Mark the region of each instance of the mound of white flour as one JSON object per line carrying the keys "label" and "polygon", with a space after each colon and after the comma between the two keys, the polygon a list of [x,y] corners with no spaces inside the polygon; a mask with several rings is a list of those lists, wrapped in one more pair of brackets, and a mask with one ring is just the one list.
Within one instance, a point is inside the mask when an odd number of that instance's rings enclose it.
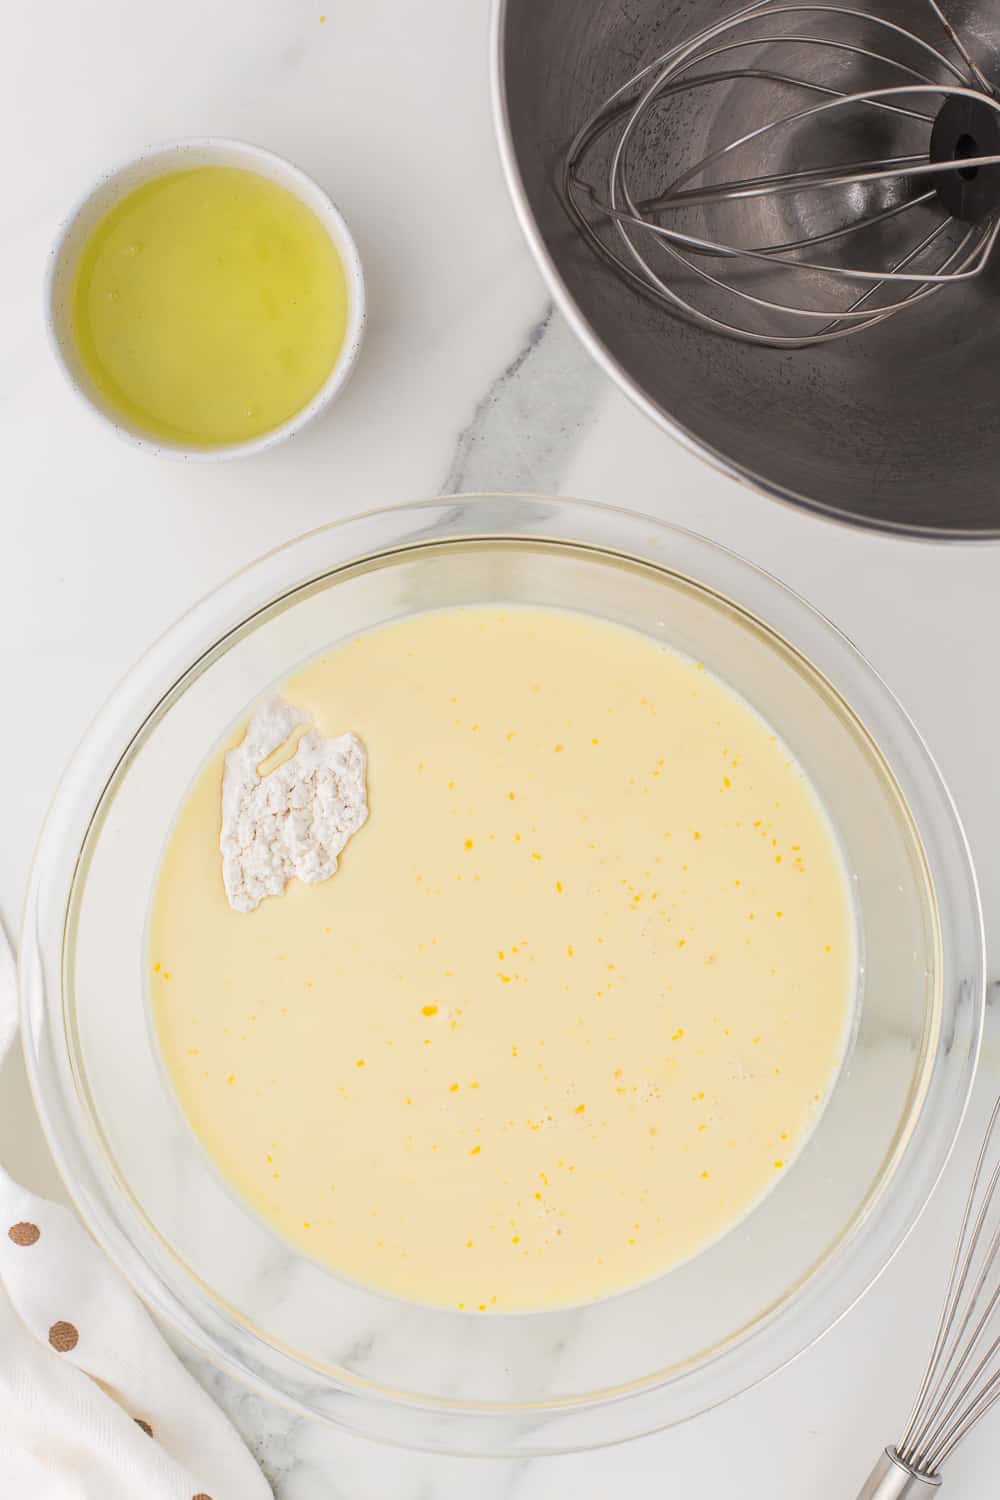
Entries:
{"label": "mound of white flour", "polygon": [[326,739],[313,729],[303,733],[293,754],[264,776],[258,767],[310,718],[276,696],[262,704],[253,714],[242,742],[226,753],[223,779],[220,845],[224,886],[231,906],[242,913],[252,911],[266,896],[281,895],[292,876],[309,884],[324,881],[336,871],[338,855],[367,818],[366,752],[354,733]]}

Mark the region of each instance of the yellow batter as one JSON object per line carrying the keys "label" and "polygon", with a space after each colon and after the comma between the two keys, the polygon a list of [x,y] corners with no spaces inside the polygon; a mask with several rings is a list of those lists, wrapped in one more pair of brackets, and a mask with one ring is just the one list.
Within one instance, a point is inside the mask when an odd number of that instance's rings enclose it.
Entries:
{"label": "yellow batter", "polygon": [[659,1273],[729,1229],[788,1167],[836,1073],[853,1000],[853,928],[843,866],[815,794],[769,727],[709,674],[639,634],[582,616],[540,609],[482,607],[419,615],[358,638],[313,661],[280,690],[328,736],[354,730],[367,747],[370,820],[345,847],[336,875],[317,886],[296,883],[249,914],[228,907],[218,855],[222,750],[198,778],[171,834],[153,900],[150,961],[155,1027],[178,1098],[210,1156],[246,1201],[294,1243],[349,1277],[410,1298],[472,1310],[539,1308],[597,1297]]}

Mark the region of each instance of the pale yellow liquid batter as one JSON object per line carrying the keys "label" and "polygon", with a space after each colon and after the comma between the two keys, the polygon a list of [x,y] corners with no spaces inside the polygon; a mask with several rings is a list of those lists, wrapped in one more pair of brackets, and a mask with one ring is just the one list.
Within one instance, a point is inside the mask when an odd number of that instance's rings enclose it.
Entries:
{"label": "pale yellow liquid batter", "polygon": [[286,1237],[348,1277],[407,1297],[472,1310],[539,1308],[590,1299],[647,1279],[704,1247],[742,1217],[791,1164],[835,1076],[853,1004],[854,930],[842,862],[815,793],[770,728],[707,672],[639,634],[576,614],[517,607],[456,609],[417,616],[358,638],[313,661],[281,688],[328,736],[354,730],[367,745],[370,821],[345,847],[337,874],[318,886],[295,883],[248,915],[228,907],[218,853],[222,751],[200,775],[172,831],[153,900],[150,961],[155,1027],[178,1099],[211,1158],[241,1196]]}

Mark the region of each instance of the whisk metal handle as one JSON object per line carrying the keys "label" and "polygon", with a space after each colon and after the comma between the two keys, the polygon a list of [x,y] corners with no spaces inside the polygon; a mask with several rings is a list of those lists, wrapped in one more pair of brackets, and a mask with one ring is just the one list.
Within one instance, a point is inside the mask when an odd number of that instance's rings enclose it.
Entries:
{"label": "whisk metal handle", "polygon": [[917,1474],[901,1461],[893,1448],[887,1448],[880,1457],[872,1472],[858,1496],[858,1500],[926,1500],[941,1484],[941,1476],[928,1477]]}

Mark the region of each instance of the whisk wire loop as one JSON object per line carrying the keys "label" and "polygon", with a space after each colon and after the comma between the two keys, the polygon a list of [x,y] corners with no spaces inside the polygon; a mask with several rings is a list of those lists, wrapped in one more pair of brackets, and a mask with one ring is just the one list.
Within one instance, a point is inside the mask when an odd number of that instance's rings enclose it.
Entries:
{"label": "whisk wire loop", "polygon": [[[915,1479],[937,1484],[943,1463],[1000,1398],[1000,1266],[1000,1158],[990,1165],[1000,1143],[1000,1096],[993,1107],[982,1148],[979,1153],[952,1260],[944,1303],[927,1368],[900,1442],[888,1451],[890,1461]],[[877,1494],[872,1482],[887,1469],[883,1458],[875,1470],[866,1493]],[[899,1492],[907,1493],[901,1478]]]}
{"label": "whisk wire loop", "polygon": [[[745,341],[795,349],[868,329],[931,295],[982,274],[995,243],[1000,200],[1000,105],[955,27],[934,0],[922,0],[922,13],[944,34],[935,41],[871,8],[831,3],[754,0],[645,63],[582,123],[566,153],[561,180],[562,197],[573,220],[603,259],[640,291],[694,321]],[[817,128],[830,146],[863,126],[868,115],[900,129],[898,149],[886,150],[885,129],[874,133],[875,152],[835,162],[808,164]],[[681,150],[674,141],[686,138],[684,103],[721,89],[724,108],[715,119],[734,119],[732,136]],[[953,212],[946,207],[941,185],[957,178],[979,185]],[[718,179],[719,163],[749,158],[757,169]],[[958,123],[971,112],[985,130],[985,149]],[[781,108],[790,92],[813,94],[813,103]],[[965,212],[966,201],[979,203],[996,182],[986,213]],[[856,75],[856,87],[837,87],[845,70]],[[870,283],[870,295],[850,296],[856,282]],[[782,283],[793,276],[801,292],[791,296]],[[829,260],[811,257],[817,245],[831,249]],[[788,56],[774,68],[776,48]],[[912,134],[931,129],[919,145]],[[715,272],[698,262],[715,258]]]}

